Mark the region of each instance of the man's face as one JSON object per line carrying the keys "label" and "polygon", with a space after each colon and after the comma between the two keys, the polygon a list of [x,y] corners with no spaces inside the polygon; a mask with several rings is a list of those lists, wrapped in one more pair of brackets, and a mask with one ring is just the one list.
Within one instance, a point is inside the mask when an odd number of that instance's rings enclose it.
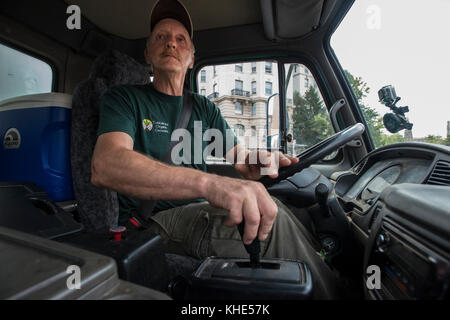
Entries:
{"label": "man's face", "polygon": [[185,73],[188,68],[192,68],[194,62],[193,45],[186,29],[181,23],[173,19],[163,19],[155,25],[147,42],[147,47],[144,54],[147,62],[152,65],[154,72],[181,73]]}

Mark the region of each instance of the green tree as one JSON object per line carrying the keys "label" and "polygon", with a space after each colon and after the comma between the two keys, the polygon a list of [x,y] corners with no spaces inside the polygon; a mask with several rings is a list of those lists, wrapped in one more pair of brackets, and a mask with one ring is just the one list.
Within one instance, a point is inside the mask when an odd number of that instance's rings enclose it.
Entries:
{"label": "green tree", "polygon": [[449,139],[443,139],[441,136],[429,135],[426,137],[425,138],[425,142],[431,143],[438,144],[446,145],[446,141],[447,143]]}
{"label": "green tree", "polygon": [[450,136],[449,134],[445,140],[444,144],[447,146],[450,146]]}
{"label": "green tree", "polygon": [[376,147],[381,147],[387,139],[383,139],[385,135],[382,131],[384,126],[381,118],[378,112],[374,109],[368,106],[363,103],[363,99],[370,93],[370,89],[367,85],[367,83],[363,81],[361,77],[355,77],[349,72],[345,70],[345,74],[348,80],[355,95],[369,130],[369,132]]}
{"label": "green tree", "polygon": [[396,143],[403,142],[405,141],[404,137],[400,134],[396,134],[390,135],[382,134],[381,137],[381,143],[382,145],[386,145]]}
{"label": "green tree", "polygon": [[302,97],[298,91],[294,92],[293,102],[295,106],[293,110],[293,135],[298,144],[303,144],[310,146],[324,139],[333,134],[333,129],[329,120],[327,111],[323,102],[314,87],[310,86],[303,97]]}

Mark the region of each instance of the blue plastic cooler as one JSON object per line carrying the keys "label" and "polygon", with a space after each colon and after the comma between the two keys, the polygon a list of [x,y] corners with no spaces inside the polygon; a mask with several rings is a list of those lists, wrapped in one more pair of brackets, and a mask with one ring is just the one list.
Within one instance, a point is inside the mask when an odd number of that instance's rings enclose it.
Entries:
{"label": "blue plastic cooler", "polygon": [[45,190],[51,199],[56,202],[74,199],[73,192],[70,159],[71,95],[59,93],[47,93],[45,94],[29,95],[6,100],[0,103],[0,134],[2,138],[2,146],[0,150],[0,181],[32,181],[39,187]]}

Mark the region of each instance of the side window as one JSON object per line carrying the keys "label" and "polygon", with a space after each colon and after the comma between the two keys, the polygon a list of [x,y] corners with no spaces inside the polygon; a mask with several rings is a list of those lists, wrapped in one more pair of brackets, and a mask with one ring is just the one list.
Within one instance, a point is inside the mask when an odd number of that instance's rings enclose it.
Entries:
{"label": "side window", "polygon": [[52,88],[53,76],[52,68],[45,62],[29,55],[4,45],[0,43],[0,101],[3,100],[19,96],[25,95],[51,92]]}
{"label": "side window", "polygon": [[[260,61],[256,62],[248,62],[207,66],[201,69],[197,76],[198,89],[206,88],[205,96],[213,102],[221,111],[222,115],[241,143],[250,149],[271,147],[278,147],[279,126],[278,90],[278,78],[277,63],[273,61]],[[201,81],[201,75],[204,70],[206,74],[212,74],[216,71],[215,76],[211,79],[207,77],[205,86]],[[257,72],[257,65],[265,66],[271,73]],[[265,135],[269,124],[269,138]],[[270,115],[268,119],[266,109]]]}
{"label": "side window", "polygon": [[[288,150],[288,154],[295,155],[322,140],[334,134],[334,131],[326,107],[321,94],[317,87],[316,82],[312,74],[306,66],[298,64],[284,64],[285,71],[287,85],[286,96],[287,118],[288,133],[292,134],[294,140],[287,144]],[[336,153],[335,153],[324,159],[332,159]]]}

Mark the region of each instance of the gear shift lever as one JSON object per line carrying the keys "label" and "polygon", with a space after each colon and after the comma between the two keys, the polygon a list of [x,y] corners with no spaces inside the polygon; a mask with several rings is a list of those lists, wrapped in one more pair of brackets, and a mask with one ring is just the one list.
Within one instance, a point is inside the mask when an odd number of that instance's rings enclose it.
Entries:
{"label": "gear shift lever", "polygon": [[[257,237],[252,241],[252,243],[248,245],[244,244],[245,250],[249,253],[250,257],[250,267],[253,268],[259,268],[261,267],[260,260],[260,242]],[[241,223],[238,225],[238,229],[242,239],[243,241],[244,230],[245,220],[243,219]]]}

